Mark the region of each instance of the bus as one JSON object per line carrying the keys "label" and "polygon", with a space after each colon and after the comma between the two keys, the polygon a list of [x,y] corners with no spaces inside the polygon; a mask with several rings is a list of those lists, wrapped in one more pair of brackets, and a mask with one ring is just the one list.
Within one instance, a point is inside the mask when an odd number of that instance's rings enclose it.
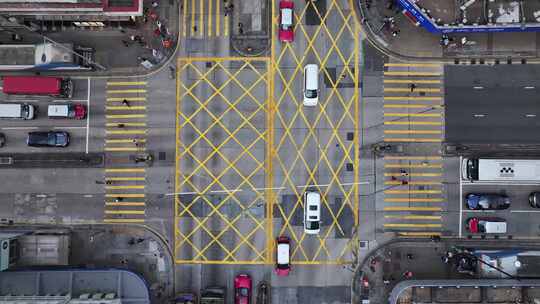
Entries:
{"label": "bus", "polygon": [[68,78],[54,77],[23,76],[4,76],[2,89],[4,94],[13,95],[35,95],[50,96],[68,98],[72,98],[73,94],[73,84],[72,80]]}
{"label": "bus", "polygon": [[462,158],[461,170],[462,178],[466,180],[475,181],[487,181],[520,182],[525,181],[536,182],[540,182],[540,160],[530,159],[498,159],[476,158]]}
{"label": "bus", "polygon": [[80,46],[69,43],[56,44],[48,43],[41,43],[39,44],[4,44],[0,45],[0,71],[19,71],[23,70],[30,71],[66,71],[93,70],[92,64],[95,52],[93,48]]}

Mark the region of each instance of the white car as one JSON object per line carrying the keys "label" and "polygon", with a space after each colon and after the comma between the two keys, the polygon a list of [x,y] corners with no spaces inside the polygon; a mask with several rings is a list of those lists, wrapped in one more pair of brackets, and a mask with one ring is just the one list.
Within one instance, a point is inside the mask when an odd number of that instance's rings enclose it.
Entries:
{"label": "white car", "polygon": [[306,191],[304,195],[304,232],[307,234],[318,234],[320,231],[320,225],[321,209],[320,211],[321,203],[321,197],[318,192],[310,191]]}
{"label": "white car", "polygon": [[303,105],[308,107],[312,107],[318,105],[319,93],[319,70],[318,65],[314,64],[307,64],[304,68],[303,93]]}

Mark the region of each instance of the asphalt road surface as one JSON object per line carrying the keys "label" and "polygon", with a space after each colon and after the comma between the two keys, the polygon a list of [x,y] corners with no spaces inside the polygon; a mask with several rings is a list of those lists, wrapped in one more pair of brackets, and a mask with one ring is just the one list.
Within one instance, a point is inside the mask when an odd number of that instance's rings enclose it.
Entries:
{"label": "asphalt road surface", "polygon": [[540,115],[537,98],[540,87],[540,65],[507,65],[485,66],[458,66],[446,65],[445,70],[445,91],[446,142],[457,143],[481,143],[485,144],[494,143],[518,143],[525,144],[538,142],[537,134],[540,130],[540,122],[536,116]]}

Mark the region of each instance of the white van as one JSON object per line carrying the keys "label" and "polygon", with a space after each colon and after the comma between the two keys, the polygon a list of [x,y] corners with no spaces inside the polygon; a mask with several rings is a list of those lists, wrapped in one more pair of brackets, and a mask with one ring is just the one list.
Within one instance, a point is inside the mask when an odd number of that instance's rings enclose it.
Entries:
{"label": "white van", "polygon": [[16,104],[0,104],[0,119],[20,119],[29,120],[34,118],[35,113],[35,109],[33,105],[25,104]]}
{"label": "white van", "polygon": [[318,102],[319,96],[319,72],[318,65],[314,64],[307,64],[304,69],[303,94],[303,102],[304,106],[316,106]]}
{"label": "white van", "polygon": [[304,232],[307,234],[318,234],[320,231],[320,225],[321,209],[320,211],[321,203],[321,197],[318,192],[310,191],[306,191],[304,195]]}

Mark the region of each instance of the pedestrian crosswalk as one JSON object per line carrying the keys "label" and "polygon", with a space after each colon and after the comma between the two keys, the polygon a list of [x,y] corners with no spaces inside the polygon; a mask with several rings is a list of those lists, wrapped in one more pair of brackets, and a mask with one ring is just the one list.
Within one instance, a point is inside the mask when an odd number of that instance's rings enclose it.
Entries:
{"label": "pedestrian crosswalk", "polygon": [[384,203],[382,208],[384,215],[384,231],[396,233],[400,236],[411,237],[425,237],[441,235],[443,231],[443,214],[446,202],[443,183],[443,174],[444,166],[440,148],[444,137],[443,68],[441,64],[423,63],[386,63],[384,73],[384,139],[385,143],[407,145],[406,153],[398,155],[384,155]]}
{"label": "pedestrian crosswalk", "polygon": [[222,37],[229,35],[230,17],[233,11],[234,7],[231,0],[180,0],[181,10],[181,28],[180,32],[183,37],[200,38]]}
{"label": "pedestrian crosswalk", "polygon": [[146,192],[146,163],[152,160],[146,150],[147,139],[146,88],[147,83],[143,81],[126,81],[107,81],[107,96],[105,108],[105,153],[106,157],[105,180],[105,191],[104,222],[123,223],[141,223],[145,221]]}
{"label": "pedestrian crosswalk", "polygon": [[425,63],[385,63],[384,80],[384,134],[386,142],[426,142],[441,143],[443,136],[443,123],[444,119],[442,85],[442,65]]}

